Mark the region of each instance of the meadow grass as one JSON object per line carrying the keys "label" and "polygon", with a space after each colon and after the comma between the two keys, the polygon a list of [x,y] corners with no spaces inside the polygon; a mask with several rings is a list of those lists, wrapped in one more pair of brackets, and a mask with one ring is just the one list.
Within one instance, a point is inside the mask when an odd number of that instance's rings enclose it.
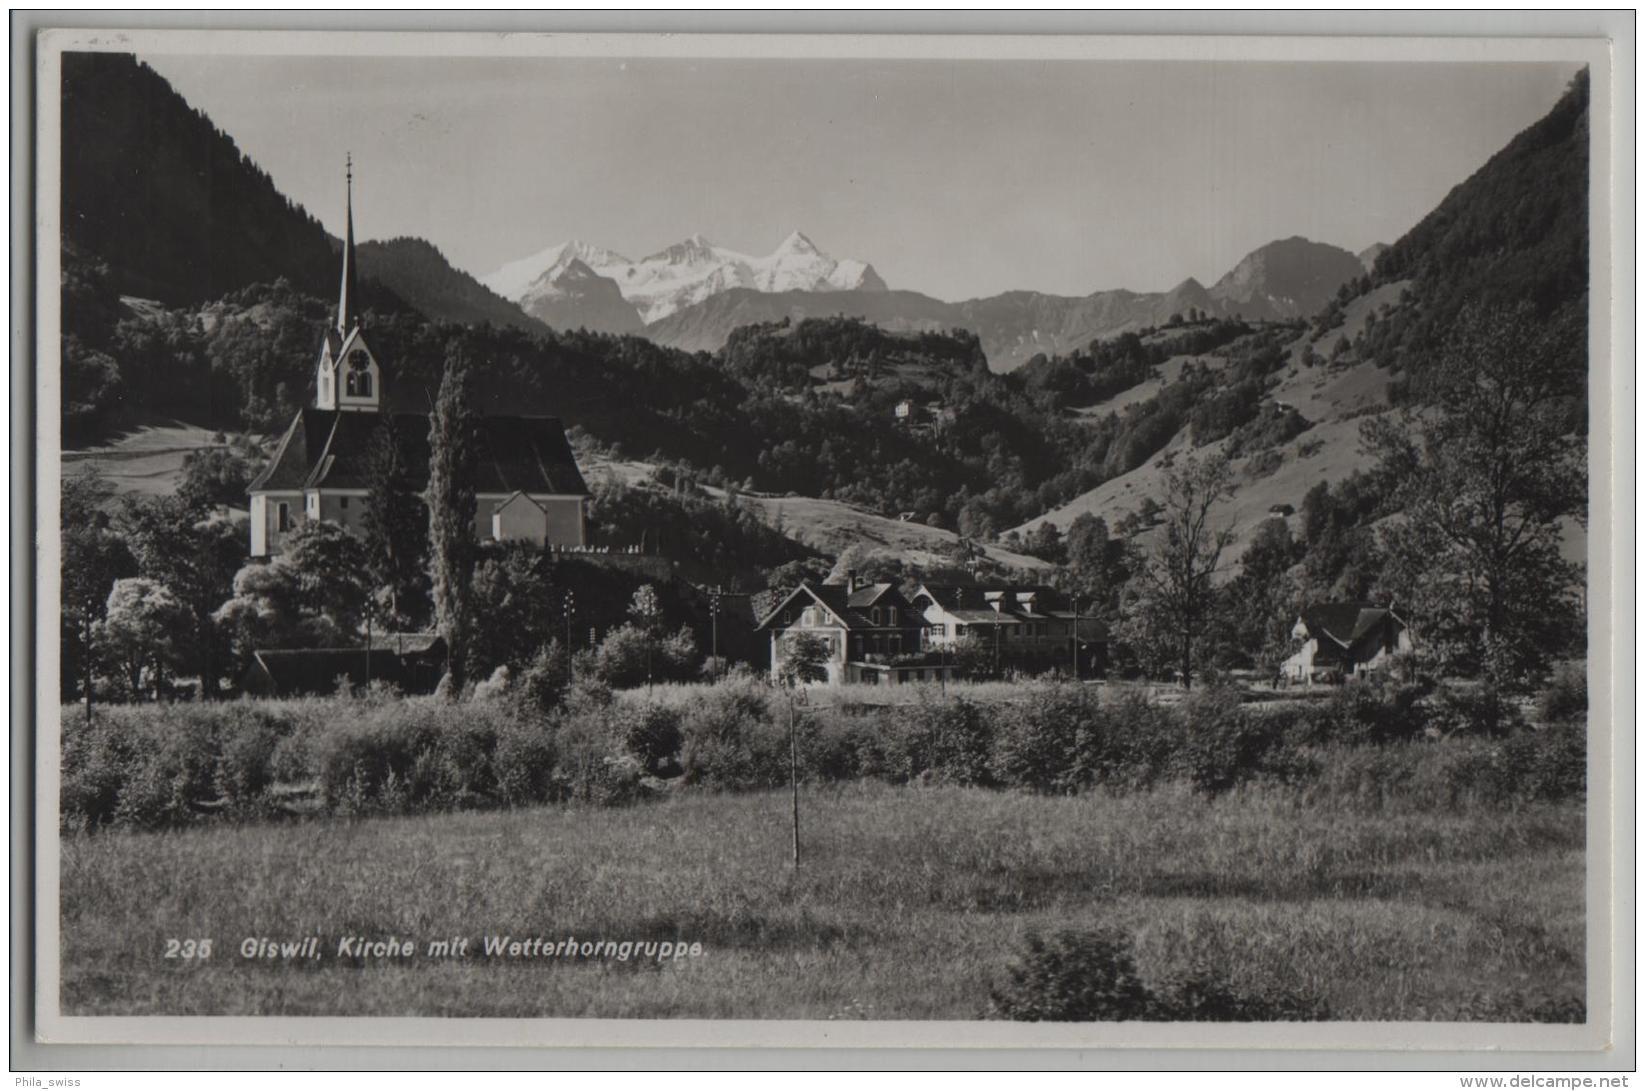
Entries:
{"label": "meadow grass", "polygon": [[[788,793],[673,792],[657,802],[621,808],[547,806],[519,810],[65,835],[61,862],[63,1010],[71,1014],[486,1016],[969,1019],[988,1015],[989,996],[1030,931],[1104,926],[1129,934],[1147,980],[1208,964],[1239,989],[1283,989],[1319,999],[1338,1020],[1525,1020],[1549,1003],[1579,1004],[1584,992],[1584,819],[1580,802],[1408,812],[1355,809],[1250,787],[1209,800],[1174,784],[1141,793],[1052,797],[975,789],[850,782],[802,790],[803,867],[789,869]],[[587,940],[677,940],[704,944],[704,956],[679,962],[435,959],[365,964],[332,956],[341,935],[431,939],[492,934]],[[244,937],[297,938],[322,935],[324,958],[299,962],[245,962],[236,950]],[[161,957],[168,937],[213,937],[212,959],[191,964]]]}

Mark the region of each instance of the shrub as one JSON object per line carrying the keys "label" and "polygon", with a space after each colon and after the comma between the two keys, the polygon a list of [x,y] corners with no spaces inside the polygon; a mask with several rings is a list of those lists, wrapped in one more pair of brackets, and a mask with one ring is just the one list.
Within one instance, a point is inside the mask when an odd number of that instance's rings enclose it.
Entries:
{"label": "shrub", "polygon": [[968,786],[987,786],[996,783],[990,762],[994,732],[987,712],[973,701],[957,697],[947,702],[925,701],[895,721],[898,731],[896,753],[890,763],[895,779],[907,781],[924,777],[940,782]]}
{"label": "shrub", "polygon": [[484,702],[502,700],[509,691],[511,682],[509,668],[505,665],[499,665],[487,679],[476,685],[473,696],[473,700]]}
{"label": "shrub", "polygon": [[1003,783],[1046,793],[1071,793],[1089,785],[1094,779],[1094,763],[1091,758],[1095,720],[1095,706],[1082,686],[1045,685],[1029,688],[1027,699],[1018,705],[999,707],[996,712],[999,728],[994,757],[994,772]]}
{"label": "shrub", "polygon": [[1129,935],[1108,928],[1082,931],[1064,930],[1045,937],[1031,932],[1023,950],[1008,969],[1006,984],[991,991],[991,1014],[1019,1021],[1316,1021],[1332,1018],[1323,1001],[1292,992],[1255,992],[1237,987],[1219,971],[1202,961],[1155,989],[1144,982],[1138,972]]}
{"label": "shrub", "polygon": [[992,1014],[1012,1020],[1071,1022],[1143,1020],[1157,1018],[1154,999],[1137,973],[1130,939],[1122,933],[1103,929],[1086,931],[1064,930],[1045,936],[1032,932],[1026,939],[1025,948],[1007,971],[1007,982],[991,992]]}
{"label": "shrub", "polygon": [[1539,721],[1544,724],[1581,722],[1585,720],[1588,708],[1587,678],[1583,664],[1566,664],[1557,671],[1539,697],[1536,708]]}
{"label": "shrub", "polygon": [[1096,777],[1099,782],[1118,788],[1146,788],[1169,776],[1185,741],[1185,723],[1182,716],[1151,701],[1141,691],[1126,691],[1100,708],[1100,749],[1094,760]]}
{"label": "shrub", "polygon": [[1235,987],[1221,972],[1205,963],[1200,963],[1169,981],[1156,994],[1153,1017],[1167,1021],[1200,1022],[1322,1021],[1332,1019],[1328,1006],[1321,1000],[1291,992],[1253,992]]}
{"label": "shrub", "polygon": [[1186,734],[1180,757],[1182,771],[1197,791],[1211,795],[1226,792],[1239,784],[1262,777],[1290,783],[1307,775],[1313,767],[1306,756],[1289,743],[1286,728],[1292,724],[1284,717],[1242,708],[1238,690],[1231,686],[1207,687],[1191,698],[1185,710]]}
{"label": "shrub", "polygon": [[[785,711],[779,714],[773,707],[774,694],[768,686],[749,680],[737,680],[717,686],[690,702],[684,711],[682,763],[686,782],[720,790],[743,790],[780,786],[788,781],[789,751]],[[801,716],[802,730],[815,731]]]}
{"label": "shrub", "polygon": [[512,717],[499,728],[492,759],[498,799],[505,805],[516,806],[546,801],[554,798],[554,774],[557,763],[553,732],[549,723],[541,717]]}
{"label": "shrub", "polygon": [[521,700],[530,708],[543,712],[550,711],[559,705],[571,683],[570,666],[565,647],[557,640],[552,640],[539,650],[523,674],[518,691]]}
{"label": "shrub", "polygon": [[1517,705],[1501,693],[1488,686],[1473,687],[1446,687],[1427,702],[1427,724],[1433,733],[1443,737],[1461,735],[1487,737],[1498,737],[1506,735],[1523,725],[1523,717]]}
{"label": "shrub", "polygon": [[680,725],[681,715],[677,709],[651,703],[647,703],[636,707],[623,708],[620,727],[628,754],[640,762],[646,772],[654,775],[665,772],[676,772],[683,736]]}
{"label": "shrub", "polygon": [[627,750],[616,712],[607,693],[605,702],[583,698],[570,701],[555,719],[553,741],[555,756],[553,782],[556,798],[604,805],[615,805],[633,801],[639,794],[643,767]]}

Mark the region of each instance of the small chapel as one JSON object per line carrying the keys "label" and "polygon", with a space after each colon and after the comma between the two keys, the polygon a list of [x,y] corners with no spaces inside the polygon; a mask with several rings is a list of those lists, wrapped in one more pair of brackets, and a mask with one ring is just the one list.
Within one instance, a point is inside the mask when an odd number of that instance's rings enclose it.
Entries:
{"label": "small chapel", "polygon": [[[370,484],[368,465],[372,441],[384,414],[390,413],[418,478],[415,486],[426,491],[430,458],[428,413],[400,412],[384,393],[392,372],[369,346],[358,315],[357,267],[352,216],[352,166],[349,162],[346,186],[346,224],[341,261],[341,282],[335,325],[326,330],[316,366],[313,404],[300,410],[284,433],[270,462],[249,486],[251,556],[278,555],[282,539],[306,520],[325,520],[362,534]],[[588,490],[560,420],[556,417],[486,415],[479,420],[476,537],[481,540],[527,540],[546,547],[580,548],[586,545]]]}

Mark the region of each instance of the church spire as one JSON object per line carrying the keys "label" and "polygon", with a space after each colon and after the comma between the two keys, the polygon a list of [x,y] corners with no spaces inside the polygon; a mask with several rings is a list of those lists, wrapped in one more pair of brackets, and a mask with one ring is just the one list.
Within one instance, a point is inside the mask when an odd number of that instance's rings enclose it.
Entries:
{"label": "church spire", "polygon": [[346,228],[343,249],[342,275],[337,316],[337,327],[339,334],[346,338],[357,321],[356,309],[358,305],[356,282],[357,275],[352,217],[352,158],[350,153],[346,160]]}

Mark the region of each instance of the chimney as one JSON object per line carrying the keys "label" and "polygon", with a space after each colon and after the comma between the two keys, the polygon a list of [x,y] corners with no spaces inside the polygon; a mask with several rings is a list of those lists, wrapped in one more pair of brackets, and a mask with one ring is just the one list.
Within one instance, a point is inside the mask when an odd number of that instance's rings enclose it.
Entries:
{"label": "chimney", "polygon": [[848,593],[854,593],[857,588],[857,574],[855,569],[847,569],[846,574],[846,586]]}

